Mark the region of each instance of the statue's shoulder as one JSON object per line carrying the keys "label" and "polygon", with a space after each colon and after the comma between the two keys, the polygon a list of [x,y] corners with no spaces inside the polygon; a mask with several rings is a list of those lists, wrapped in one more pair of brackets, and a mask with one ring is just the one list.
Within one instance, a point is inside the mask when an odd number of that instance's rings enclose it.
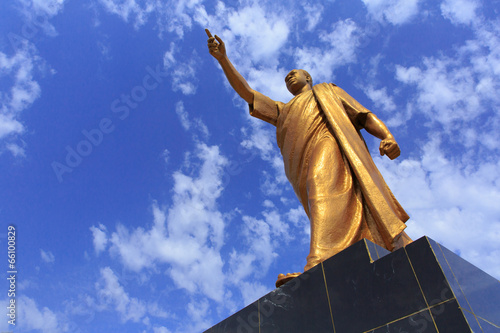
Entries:
{"label": "statue's shoulder", "polygon": [[334,83],[329,82],[331,83],[329,83],[325,82],[324,83],[320,83],[317,85],[329,86],[333,87],[337,87],[338,86]]}
{"label": "statue's shoulder", "polygon": [[337,90],[335,89],[340,88],[336,85],[337,84],[324,82],[322,83],[317,84],[313,87],[315,87],[317,91],[317,89],[324,89],[331,90],[329,89]]}
{"label": "statue's shoulder", "polygon": [[319,83],[313,86],[316,86],[314,87],[319,86],[328,86],[337,87],[337,85],[333,83],[322,82],[324,83]]}

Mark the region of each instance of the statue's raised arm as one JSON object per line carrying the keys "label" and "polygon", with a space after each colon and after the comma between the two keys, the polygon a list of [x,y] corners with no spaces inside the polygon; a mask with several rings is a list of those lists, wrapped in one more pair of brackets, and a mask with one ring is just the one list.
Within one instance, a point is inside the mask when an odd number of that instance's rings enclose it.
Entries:
{"label": "statue's raised arm", "polygon": [[205,29],[206,33],[209,38],[207,43],[210,54],[218,61],[222,68],[229,82],[233,88],[247,103],[251,104],[253,103],[254,93],[253,89],[249,86],[247,82],[235,68],[227,57],[225,45],[221,38],[216,35],[212,37],[212,35],[208,29]]}

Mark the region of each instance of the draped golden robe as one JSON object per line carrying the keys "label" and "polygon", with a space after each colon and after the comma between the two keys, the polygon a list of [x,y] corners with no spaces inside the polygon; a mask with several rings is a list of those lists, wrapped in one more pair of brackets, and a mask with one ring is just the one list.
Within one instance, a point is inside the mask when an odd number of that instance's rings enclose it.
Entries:
{"label": "draped golden robe", "polygon": [[310,252],[307,258],[306,270],[362,239],[366,238],[390,251],[394,249],[393,241],[406,227],[404,223],[409,218],[388,187],[373,161],[360,132],[364,126],[366,115],[370,112],[340,88],[333,84],[324,83],[315,86],[310,90],[297,95],[287,103],[277,102],[257,92],[250,107],[250,114],[276,126],[277,142],[283,157],[285,172],[309,218],[311,226]]}

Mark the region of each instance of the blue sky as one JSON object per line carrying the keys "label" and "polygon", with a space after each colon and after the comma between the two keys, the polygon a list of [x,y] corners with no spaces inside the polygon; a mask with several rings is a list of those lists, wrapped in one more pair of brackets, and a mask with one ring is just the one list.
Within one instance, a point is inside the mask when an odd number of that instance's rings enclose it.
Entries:
{"label": "blue sky", "polygon": [[[389,125],[403,152],[394,162],[377,155],[378,141],[364,133],[374,159],[395,195],[410,215],[407,231],[414,240],[426,234],[495,277],[500,279],[500,114],[500,46],[499,1],[461,0],[246,1],[226,2],[196,0],[171,2],[155,0],[17,0],[0,2],[0,252],[7,272],[7,225],[17,227],[17,288],[18,320],[15,332],[200,332],[272,290],[278,273],[302,271],[308,251],[308,220],[285,177],[273,127],[249,116],[247,106],[230,88],[215,60],[207,53],[205,27],[224,39],[230,59],[254,89],[284,103],[291,98],[284,84],[285,73],[294,68],[308,69],[316,83],[335,82]],[[9,301],[6,292],[0,296],[1,308]],[[0,321],[0,331],[9,329],[6,318]]]}

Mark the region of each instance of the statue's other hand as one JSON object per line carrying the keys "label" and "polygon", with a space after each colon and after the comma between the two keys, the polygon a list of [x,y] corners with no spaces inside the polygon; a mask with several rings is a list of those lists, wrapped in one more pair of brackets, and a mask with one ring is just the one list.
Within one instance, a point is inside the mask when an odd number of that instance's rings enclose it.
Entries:
{"label": "statue's other hand", "polygon": [[385,139],[381,141],[379,149],[381,156],[386,155],[392,160],[396,158],[400,155],[400,150],[399,146],[395,140],[391,139]]}
{"label": "statue's other hand", "polygon": [[216,35],[213,37],[208,29],[205,29],[206,33],[209,38],[207,43],[209,51],[212,56],[218,60],[222,58],[226,55],[226,51],[224,42]]}

